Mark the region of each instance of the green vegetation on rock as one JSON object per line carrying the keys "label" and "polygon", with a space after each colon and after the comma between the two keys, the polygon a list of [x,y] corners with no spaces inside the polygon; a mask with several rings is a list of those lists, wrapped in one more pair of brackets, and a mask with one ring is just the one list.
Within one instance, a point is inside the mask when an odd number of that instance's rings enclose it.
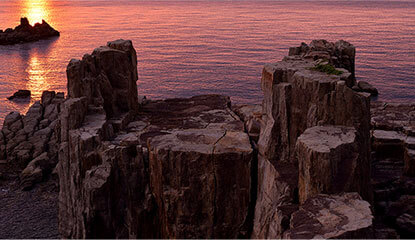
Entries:
{"label": "green vegetation on rock", "polygon": [[327,74],[340,75],[344,72],[342,71],[336,70],[336,68],[332,65],[329,63],[320,63],[315,66],[309,69],[312,70],[327,73]]}

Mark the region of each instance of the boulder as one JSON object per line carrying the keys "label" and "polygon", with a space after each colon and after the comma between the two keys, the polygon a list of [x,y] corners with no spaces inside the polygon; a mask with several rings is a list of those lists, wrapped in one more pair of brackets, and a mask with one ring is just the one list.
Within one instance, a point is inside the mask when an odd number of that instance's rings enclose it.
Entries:
{"label": "boulder", "polygon": [[31,161],[23,171],[21,172],[20,177],[20,185],[23,190],[30,190],[35,184],[40,182],[42,181],[44,176],[46,176],[46,171],[50,169],[51,169],[51,164],[47,155],[47,152],[45,152],[39,156]]}
{"label": "boulder", "polygon": [[378,90],[369,83],[365,81],[359,81],[357,85],[358,87],[358,91],[366,92],[369,93],[373,96],[377,96],[378,94]]}
{"label": "boulder", "polygon": [[362,199],[357,193],[345,193],[337,195],[330,195],[320,194],[308,199],[303,205],[301,205],[299,210],[293,213],[290,223],[290,229],[284,233],[284,238],[289,239],[310,239],[317,238],[324,239],[333,238],[337,239],[354,238],[360,239],[373,238],[373,216],[370,209],[370,204]]}
{"label": "boulder", "polygon": [[365,194],[367,182],[361,182],[361,171],[359,171],[359,165],[366,156],[365,150],[360,147],[357,140],[356,131],[353,127],[333,126],[317,126],[307,129],[297,140],[296,153],[299,166],[299,197],[300,203],[304,203],[307,199],[320,193],[331,194],[345,192],[361,192]]}
{"label": "boulder", "polygon": [[19,90],[16,92],[11,96],[7,98],[8,100],[25,99],[30,98],[31,94],[31,91],[29,90]]}

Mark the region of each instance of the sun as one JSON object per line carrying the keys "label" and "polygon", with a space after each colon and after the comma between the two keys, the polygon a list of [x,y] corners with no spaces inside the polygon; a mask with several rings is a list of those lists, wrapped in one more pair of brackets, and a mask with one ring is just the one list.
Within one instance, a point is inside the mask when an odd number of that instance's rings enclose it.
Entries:
{"label": "sun", "polygon": [[29,21],[32,25],[39,22],[40,23],[43,19],[48,20],[49,14],[49,5],[47,0],[25,0],[23,1],[22,12],[22,17],[27,17]]}

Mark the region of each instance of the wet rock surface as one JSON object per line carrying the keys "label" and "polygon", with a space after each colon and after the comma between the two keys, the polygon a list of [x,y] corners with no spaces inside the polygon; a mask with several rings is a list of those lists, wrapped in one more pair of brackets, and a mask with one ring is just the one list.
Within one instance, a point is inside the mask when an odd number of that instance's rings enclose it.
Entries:
{"label": "wet rock surface", "polygon": [[21,18],[20,25],[13,29],[6,29],[4,32],[0,30],[0,45],[9,45],[28,42],[31,42],[58,36],[61,34],[51,27],[46,21],[42,20],[42,23],[37,23],[33,26],[29,24],[28,18]]}

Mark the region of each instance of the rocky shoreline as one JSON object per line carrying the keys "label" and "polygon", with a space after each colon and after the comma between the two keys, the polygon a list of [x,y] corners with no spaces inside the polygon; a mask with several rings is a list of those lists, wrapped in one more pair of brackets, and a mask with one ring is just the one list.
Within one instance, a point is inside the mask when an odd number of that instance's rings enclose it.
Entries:
{"label": "rocky shoreline", "polygon": [[361,92],[363,84],[356,83],[354,69],[355,47],[344,40],[335,43],[319,40],[290,49],[289,55],[280,62],[264,66],[261,83],[265,101],[259,105],[233,105],[228,96],[208,95],[153,101],[139,101],[137,90],[137,57],[131,41],[117,40],[95,50],[80,60],[71,60],[67,68],[68,84],[68,97],[64,97],[63,93],[44,92],[41,101],[35,103],[25,116],[15,112],[6,116],[0,136],[0,170],[2,179],[17,182],[19,191],[36,190],[46,182],[59,181],[59,233],[62,238],[382,238],[414,237],[415,231],[415,105],[405,104],[370,103],[370,93]]}
{"label": "rocky shoreline", "polygon": [[48,39],[48,38],[60,36],[60,33],[51,27],[46,21],[42,20],[42,23],[37,23],[33,26],[30,25],[27,18],[21,18],[20,25],[13,29],[9,28],[5,30],[0,30],[0,45],[11,45],[21,43],[32,42],[44,39]]}

